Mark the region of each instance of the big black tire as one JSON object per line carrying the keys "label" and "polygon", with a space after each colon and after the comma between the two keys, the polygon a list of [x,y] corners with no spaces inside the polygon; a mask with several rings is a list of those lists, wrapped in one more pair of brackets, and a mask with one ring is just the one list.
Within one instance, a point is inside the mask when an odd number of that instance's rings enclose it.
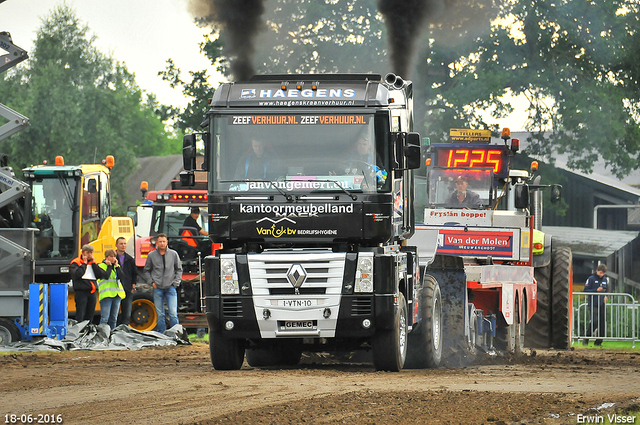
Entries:
{"label": "big black tire", "polygon": [[250,348],[246,350],[246,360],[249,365],[253,367],[276,366],[294,366],[298,364],[301,358],[302,353],[300,349],[282,346],[283,347],[275,347],[272,349],[262,349]]}
{"label": "big black tire", "polygon": [[245,356],[244,340],[240,339],[228,339],[223,337],[221,332],[210,330],[209,335],[210,339],[209,343],[211,363],[216,370],[237,370],[241,368]]}
{"label": "big black tire", "polygon": [[569,349],[571,345],[572,321],[572,253],[570,248],[566,247],[559,247],[553,253],[553,269],[552,292],[553,296],[552,307],[552,319],[551,324],[552,346],[557,349]]}
{"label": "big black tire", "polygon": [[550,288],[551,270],[553,270],[550,263],[543,267],[535,268],[534,275],[537,282],[537,306],[536,311],[530,320],[527,327],[527,334],[525,338],[525,346],[532,348],[550,348],[551,344],[551,292]]}
{"label": "big black tire", "polygon": [[380,370],[398,372],[403,368],[407,352],[407,307],[406,300],[402,292],[398,298],[398,305],[395,310],[394,326],[392,330],[377,331],[372,340],[373,362],[376,370]]}
{"label": "big black tire", "polygon": [[0,345],[7,345],[13,342],[19,341],[21,340],[21,336],[20,332],[15,323],[8,319],[0,318]]}
{"label": "big black tire", "polygon": [[436,368],[441,365],[442,353],[442,301],[440,288],[438,282],[433,276],[425,275],[423,283],[423,287],[418,294],[418,304],[420,311],[421,321],[419,327],[410,333],[408,337],[407,357],[405,363],[405,368]]}

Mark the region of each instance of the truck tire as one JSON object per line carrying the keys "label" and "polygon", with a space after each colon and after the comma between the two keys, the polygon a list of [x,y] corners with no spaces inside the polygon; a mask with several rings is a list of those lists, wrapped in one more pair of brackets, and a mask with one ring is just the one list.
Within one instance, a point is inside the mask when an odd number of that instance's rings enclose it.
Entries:
{"label": "truck tire", "polygon": [[230,339],[224,338],[221,332],[210,330],[209,336],[210,338],[209,344],[211,361],[213,366],[216,370],[237,370],[241,368],[244,358],[245,353],[244,344],[244,340],[240,339]]}
{"label": "truck tire", "polygon": [[557,349],[568,349],[571,347],[572,321],[572,253],[570,248],[566,247],[560,247],[553,252],[552,309],[551,333],[552,337],[552,346]]}
{"label": "truck tire", "polygon": [[300,361],[302,353],[299,349],[284,346],[282,347],[275,347],[272,349],[263,349],[251,348],[246,350],[246,360],[249,366],[255,367],[276,366],[296,366]]}
{"label": "truck tire", "polygon": [[419,328],[409,334],[408,339],[407,356],[405,364],[405,368],[436,368],[441,365],[442,353],[442,301],[440,288],[436,279],[430,275],[425,275],[422,288],[418,295],[418,303],[420,311],[421,320]]}
{"label": "truck tire", "polygon": [[395,310],[394,325],[394,329],[390,330],[378,331],[372,339],[373,362],[376,370],[380,370],[398,372],[403,368],[407,352],[407,304],[404,296],[401,292],[398,298],[398,305]]}
{"label": "truck tire", "polygon": [[525,346],[532,348],[549,348],[551,345],[551,294],[550,290],[551,274],[551,262],[548,265],[534,269],[534,275],[537,282],[537,306],[536,311],[530,320],[525,339]]}
{"label": "truck tire", "polygon": [[13,342],[21,341],[21,335],[19,330],[15,324],[11,320],[4,318],[0,318],[0,345],[7,345]]}
{"label": "truck tire", "polygon": [[153,291],[147,291],[139,293],[136,291],[134,294],[134,298],[132,302],[131,317],[129,325],[132,328],[141,331],[150,331],[156,328],[157,322],[157,315],[153,298]]}

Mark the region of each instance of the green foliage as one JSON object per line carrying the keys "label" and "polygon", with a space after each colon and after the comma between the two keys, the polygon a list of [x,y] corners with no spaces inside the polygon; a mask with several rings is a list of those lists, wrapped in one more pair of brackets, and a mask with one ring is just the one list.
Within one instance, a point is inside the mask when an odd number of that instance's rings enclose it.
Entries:
{"label": "green foliage", "polygon": [[56,155],[64,155],[66,164],[74,164],[99,162],[109,154],[115,155],[116,163],[112,173],[113,203],[115,212],[122,212],[126,209],[125,188],[127,178],[137,167],[136,156],[162,155],[180,152],[180,146],[165,129],[161,118],[162,108],[151,94],[145,99],[133,76],[124,65],[98,51],[94,46],[95,37],[89,35],[89,28],[80,22],[73,10],[65,4],[54,9],[43,21],[29,59],[0,79],[0,101],[29,118],[32,126],[0,142],[0,151],[8,154],[12,166],[17,169],[47,160],[51,163]]}

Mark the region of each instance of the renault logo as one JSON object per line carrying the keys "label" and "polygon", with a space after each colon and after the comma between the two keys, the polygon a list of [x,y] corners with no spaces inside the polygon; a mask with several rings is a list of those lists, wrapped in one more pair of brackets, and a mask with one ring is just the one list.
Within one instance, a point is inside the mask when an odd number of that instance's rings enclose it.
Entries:
{"label": "renault logo", "polygon": [[303,284],[307,277],[307,273],[303,267],[299,264],[293,264],[290,268],[286,274],[287,278],[294,288],[299,288]]}

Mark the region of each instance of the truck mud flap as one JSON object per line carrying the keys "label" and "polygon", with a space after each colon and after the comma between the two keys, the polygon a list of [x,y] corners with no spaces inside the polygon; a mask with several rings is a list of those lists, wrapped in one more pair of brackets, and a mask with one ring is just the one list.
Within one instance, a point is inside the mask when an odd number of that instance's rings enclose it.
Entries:
{"label": "truck mud flap", "polygon": [[424,273],[432,276],[436,279],[440,286],[442,297],[442,334],[443,338],[442,365],[454,367],[460,367],[469,364],[473,357],[468,345],[467,331],[469,320],[466,306],[468,301],[466,278],[463,261],[461,257],[441,255],[436,255],[433,262],[425,269]]}

